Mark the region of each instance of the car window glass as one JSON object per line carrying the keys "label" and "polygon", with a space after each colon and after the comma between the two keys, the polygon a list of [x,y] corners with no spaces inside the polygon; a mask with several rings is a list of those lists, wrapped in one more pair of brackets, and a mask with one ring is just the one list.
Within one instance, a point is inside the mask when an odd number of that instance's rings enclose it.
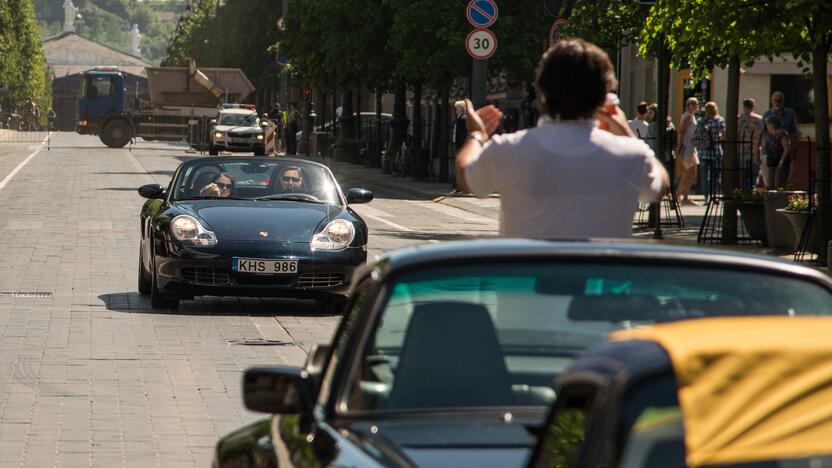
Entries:
{"label": "car window glass", "polygon": [[318,400],[319,404],[325,404],[329,398],[334,375],[339,363],[345,354],[349,352],[348,344],[354,333],[356,333],[356,323],[359,319],[363,310],[366,305],[372,291],[373,282],[369,280],[365,280],[356,286],[343,318],[334,336],[330,358],[323,372],[323,377]]}
{"label": "car window glass", "polygon": [[682,414],[678,400],[678,389],[675,376],[671,371],[637,382],[623,395],[622,402],[620,435],[624,441],[624,445],[621,468],[661,468],[673,466],[685,466],[684,430]]}
{"label": "car window glass", "polygon": [[103,97],[111,95],[114,87],[114,80],[109,77],[94,77],[92,80],[92,85],[95,90],[94,91],[95,97]]}
{"label": "car window glass", "polygon": [[[230,196],[239,199],[256,199],[266,197],[272,197],[303,202],[341,205],[341,199],[336,182],[324,167],[301,161],[292,162],[275,160],[259,162],[240,159],[213,159],[209,162],[195,163],[180,170],[180,175],[175,183],[176,189],[176,199],[199,198],[201,190],[208,184],[212,182],[215,176],[221,172],[229,173],[234,180],[234,188]],[[285,171],[291,169],[299,170],[302,178],[298,183],[287,188],[280,180]]]}
{"label": "car window glass", "polygon": [[540,441],[532,465],[536,468],[570,468],[578,466],[586,437],[589,412],[594,402],[595,393],[588,389],[580,392],[562,394],[553,410],[544,435]]}
{"label": "car window glass", "polygon": [[362,350],[362,355],[349,400],[355,411],[421,410],[455,407],[550,406],[555,396],[552,382],[582,350],[597,342],[613,330],[661,322],[715,316],[746,315],[832,315],[832,295],[822,286],[781,276],[745,272],[685,267],[615,264],[505,264],[443,267],[407,274],[390,286],[383,310]]}
{"label": "car window glass", "polygon": [[256,113],[247,114],[231,113],[220,113],[219,125],[236,126],[259,126],[259,119]]}

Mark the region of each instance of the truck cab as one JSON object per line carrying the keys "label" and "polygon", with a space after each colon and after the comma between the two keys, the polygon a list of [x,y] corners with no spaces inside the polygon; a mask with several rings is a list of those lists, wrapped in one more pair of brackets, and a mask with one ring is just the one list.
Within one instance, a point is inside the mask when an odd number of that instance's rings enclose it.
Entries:
{"label": "truck cab", "polygon": [[107,146],[120,148],[126,145],[132,137],[132,131],[129,118],[125,115],[124,102],[124,76],[120,71],[113,69],[95,69],[86,72],[82,75],[81,90],[78,111],[77,133],[84,134],[99,135],[101,139]]}

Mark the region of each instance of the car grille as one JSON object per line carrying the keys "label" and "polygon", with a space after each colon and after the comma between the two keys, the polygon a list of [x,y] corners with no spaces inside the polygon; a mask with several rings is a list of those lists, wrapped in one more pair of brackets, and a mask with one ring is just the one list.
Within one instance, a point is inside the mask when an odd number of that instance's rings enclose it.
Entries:
{"label": "car grille", "polygon": [[324,272],[316,272],[314,273],[303,273],[298,279],[297,287],[306,288],[319,288],[339,286],[344,283],[344,273]]}
{"label": "car grille", "polygon": [[246,139],[254,137],[254,133],[229,133],[228,135],[233,138],[246,138]]}
{"label": "car grille", "polygon": [[251,286],[289,286],[291,283],[294,277],[293,275],[236,275],[235,280],[238,285]]}
{"label": "car grille", "polygon": [[230,283],[230,276],[227,270],[221,269],[198,267],[193,268],[182,268],[182,275],[185,279],[194,283],[217,285],[224,285]]}

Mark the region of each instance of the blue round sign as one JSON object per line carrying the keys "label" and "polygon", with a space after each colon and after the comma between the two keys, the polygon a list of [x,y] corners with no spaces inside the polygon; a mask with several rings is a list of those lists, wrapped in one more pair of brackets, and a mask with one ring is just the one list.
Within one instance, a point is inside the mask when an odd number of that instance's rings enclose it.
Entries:
{"label": "blue round sign", "polygon": [[473,0],[468,4],[467,11],[467,17],[470,24],[477,28],[487,28],[494,24],[498,16],[498,8],[494,0]]}

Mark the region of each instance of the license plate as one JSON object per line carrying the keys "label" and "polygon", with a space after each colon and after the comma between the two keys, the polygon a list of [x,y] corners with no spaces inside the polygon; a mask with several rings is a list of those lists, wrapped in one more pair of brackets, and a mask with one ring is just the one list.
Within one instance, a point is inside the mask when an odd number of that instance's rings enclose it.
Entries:
{"label": "license plate", "polygon": [[298,270],[298,260],[271,260],[244,258],[232,258],[232,271],[244,273],[273,274],[296,274]]}

